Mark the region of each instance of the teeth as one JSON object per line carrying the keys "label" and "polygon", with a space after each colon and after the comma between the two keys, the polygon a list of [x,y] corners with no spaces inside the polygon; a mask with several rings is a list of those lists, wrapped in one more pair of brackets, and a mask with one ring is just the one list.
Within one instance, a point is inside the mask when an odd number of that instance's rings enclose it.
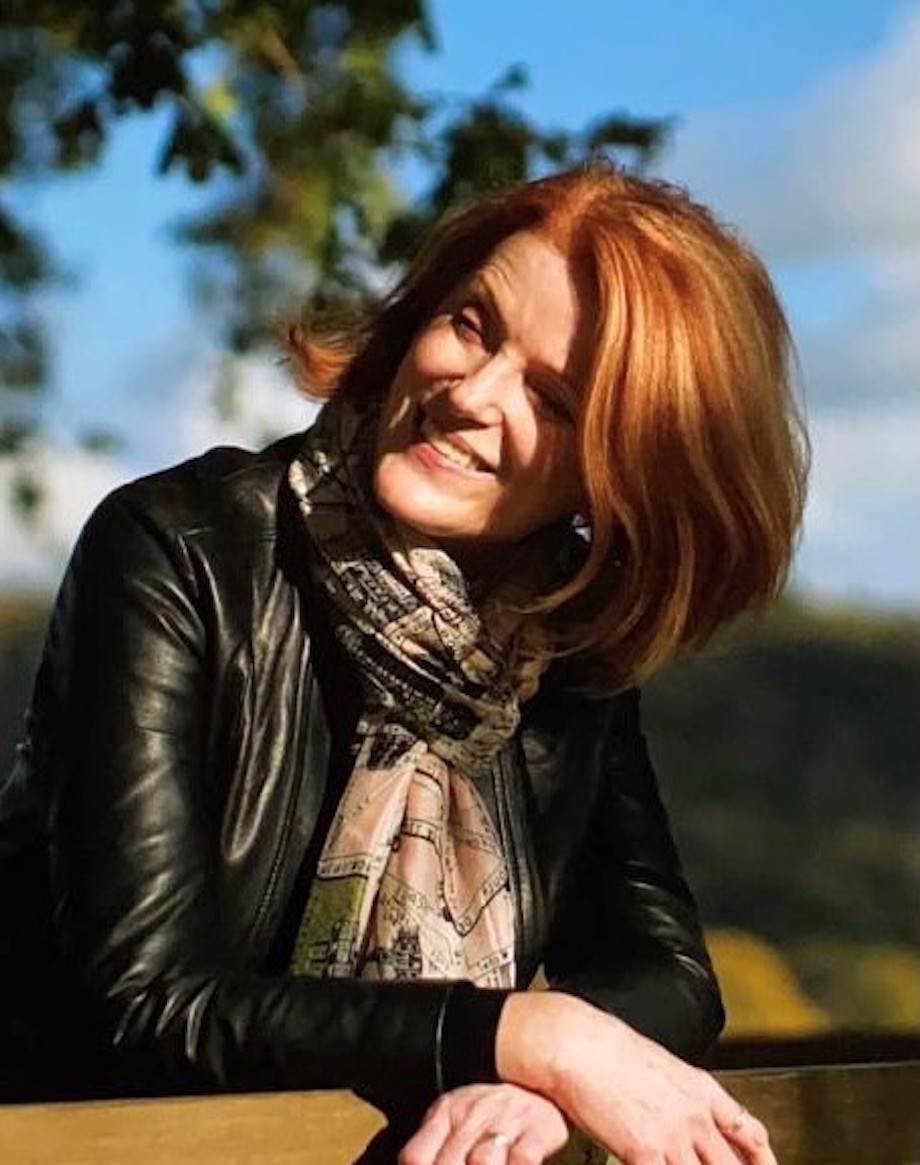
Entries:
{"label": "teeth", "polygon": [[421,433],[425,440],[444,458],[460,468],[468,470],[482,470],[484,465],[481,459],[452,443],[447,437],[434,427],[430,420],[424,419],[421,428]]}

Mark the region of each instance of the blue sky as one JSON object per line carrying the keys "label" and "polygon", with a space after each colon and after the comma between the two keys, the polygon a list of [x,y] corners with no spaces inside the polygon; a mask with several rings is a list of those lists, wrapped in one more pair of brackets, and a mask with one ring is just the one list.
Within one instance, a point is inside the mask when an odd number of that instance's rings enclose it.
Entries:
{"label": "blue sky", "polygon": [[[527,67],[531,85],[517,99],[526,112],[546,126],[577,127],[603,111],[674,117],[673,139],[657,171],[685,184],[746,233],[767,258],[788,307],[799,346],[815,455],[812,497],[796,573],[796,584],[810,598],[920,606],[919,458],[920,438],[920,5],[886,0],[738,0],[731,4],[684,0],[546,2],[542,0],[439,0],[431,7],[441,51],[429,57],[408,45],[402,58],[410,77],[423,89],[460,95],[481,91],[516,61]],[[253,443],[272,424],[301,424],[303,407],[266,363],[245,365],[246,407],[233,425],[218,419],[208,404],[217,355],[188,301],[189,260],[169,242],[169,225],[203,196],[180,178],[155,179],[153,169],[162,123],[155,117],[136,119],[118,132],[100,172],[18,192],[21,204],[57,247],[77,282],[52,298],[57,370],[47,413],[56,449],[40,461],[55,505],[40,535],[28,538],[0,508],[0,584],[51,583],[87,509],[115,482],[176,460],[218,440]],[[73,447],[75,433],[110,422],[127,429],[131,440],[118,456],[93,463]]]}

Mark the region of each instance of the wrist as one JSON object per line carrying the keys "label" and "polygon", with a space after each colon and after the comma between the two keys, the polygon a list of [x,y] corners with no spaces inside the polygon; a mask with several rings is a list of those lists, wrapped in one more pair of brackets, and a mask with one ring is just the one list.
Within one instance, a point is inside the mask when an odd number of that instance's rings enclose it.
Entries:
{"label": "wrist", "polygon": [[569,1049],[576,1043],[578,1027],[595,1012],[593,1008],[583,1001],[559,991],[514,992],[507,998],[502,1008],[496,1033],[495,1060],[497,1073],[503,1081],[520,1085],[556,1100],[562,1099],[568,1075],[567,1058]]}

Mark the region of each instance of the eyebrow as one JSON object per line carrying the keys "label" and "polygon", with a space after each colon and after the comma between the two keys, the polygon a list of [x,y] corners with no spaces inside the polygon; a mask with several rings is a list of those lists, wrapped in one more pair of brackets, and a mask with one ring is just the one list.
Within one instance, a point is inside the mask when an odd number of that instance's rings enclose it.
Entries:
{"label": "eyebrow", "polygon": [[[505,318],[497,298],[482,271],[476,271],[470,279],[465,289],[466,293],[479,301],[489,314],[505,325]],[[559,389],[574,399],[578,396],[575,385],[567,374],[542,361],[530,361],[535,370],[540,376],[552,381]]]}

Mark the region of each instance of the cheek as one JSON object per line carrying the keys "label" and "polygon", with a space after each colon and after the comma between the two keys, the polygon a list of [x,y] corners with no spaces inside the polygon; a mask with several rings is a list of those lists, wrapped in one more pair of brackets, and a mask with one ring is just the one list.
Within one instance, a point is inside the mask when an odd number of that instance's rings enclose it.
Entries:
{"label": "cheek", "polygon": [[418,395],[418,387],[408,355],[399,366],[385,397],[380,416],[377,438],[377,456],[396,447],[411,427]]}
{"label": "cheek", "polygon": [[407,352],[403,362],[407,373],[417,385],[424,385],[443,377],[457,375],[463,368],[463,350],[446,318],[439,316],[430,322],[415,338]]}
{"label": "cheek", "polygon": [[560,505],[578,507],[584,497],[577,448],[577,440],[574,430],[567,427],[549,426],[543,430],[535,445],[532,467],[533,475],[542,480],[544,489],[560,501]]}
{"label": "cheek", "polygon": [[436,374],[433,370],[433,351],[426,332],[422,333],[413,342],[407,350],[396,370],[388,393],[385,412],[389,414],[399,409],[407,398],[413,398],[417,396],[431,376]]}

